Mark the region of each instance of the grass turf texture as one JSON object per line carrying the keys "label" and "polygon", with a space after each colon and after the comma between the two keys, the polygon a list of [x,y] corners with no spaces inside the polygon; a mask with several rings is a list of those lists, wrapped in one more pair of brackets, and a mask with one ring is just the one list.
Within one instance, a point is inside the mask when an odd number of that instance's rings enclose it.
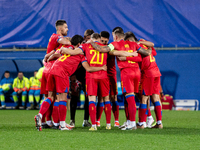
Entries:
{"label": "grass turf texture", "polygon": [[[64,131],[49,129],[44,129],[40,132],[36,130],[35,126],[34,117],[38,112],[37,110],[30,111],[24,110],[0,110],[0,149],[91,149],[95,150],[102,149],[167,149],[200,149],[200,111],[197,112],[193,111],[163,111],[163,121],[164,129],[140,129],[129,131],[122,131],[115,127],[113,127],[113,114],[112,117],[112,130],[106,130],[105,116],[103,112],[101,122],[101,127],[96,131],[88,131],[89,128],[82,128],[83,116],[84,110],[77,110],[76,119],[76,128],[72,131]],[[120,117],[119,115],[120,124],[122,124],[125,120],[124,110],[120,110]],[[69,124],[69,112],[68,110],[66,119]],[[152,113],[155,119],[154,111]]]}

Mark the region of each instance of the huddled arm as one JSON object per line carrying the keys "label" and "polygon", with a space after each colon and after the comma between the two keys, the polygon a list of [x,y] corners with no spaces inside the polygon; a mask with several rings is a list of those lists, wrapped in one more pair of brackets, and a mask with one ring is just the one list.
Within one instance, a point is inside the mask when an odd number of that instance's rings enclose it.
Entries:
{"label": "huddled arm", "polygon": [[106,53],[107,52],[111,51],[110,47],[106,45],[107,46],[101,46],[97,44],[96,43],[91,41],[90,43],[94,48],[96,50],[100,52]]}
{"label": "huddled arm", "polygon": [[84,54],[82,50],[83,49],[77,48],[73,50],[69,48],[62,47],[60,50],[61,54],[65,54],[74,55],[82,54],[83,55]]}
{"label": "huddled arm", "polygon": [[89,62],[86,61],[82,62],[82,64],[83,66],[87,72],[94,72],[102,70],[107,71],[107,66],[105,65],[101,67],[92,67],[87,63]]}

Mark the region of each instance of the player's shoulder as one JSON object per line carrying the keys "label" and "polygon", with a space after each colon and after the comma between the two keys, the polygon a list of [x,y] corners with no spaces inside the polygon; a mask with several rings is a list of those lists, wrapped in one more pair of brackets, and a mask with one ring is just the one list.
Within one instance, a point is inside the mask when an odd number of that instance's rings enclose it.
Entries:
{"label": "player's shoulder", "polygon": [[63,47],[67,48],[74,49],[74,46],[72,45],[64,45]]}
{"label": "player's shoulder", "polygon": [[63,37],[59,34],[54,33],[51,35],[51,39],[56,39],[61,38]]}

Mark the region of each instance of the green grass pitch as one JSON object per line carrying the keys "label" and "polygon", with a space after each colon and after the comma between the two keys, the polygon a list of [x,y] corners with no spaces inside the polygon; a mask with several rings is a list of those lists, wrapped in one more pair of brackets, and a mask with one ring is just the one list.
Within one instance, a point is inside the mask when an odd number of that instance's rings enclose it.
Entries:
{"label": "green grass pitch", "polygon": [[[64,131],[49,129],[44,129],[40,132],[36,130],[35,126],[34,117],[38,112],[37,110],[0,110],[0,149],[35,149],[33,150],[40,149],[89,149],[97,150],[102,149],[112,149],[110,150],[119,149],[123,149],[127,150],[132,149],[193,149],[200,149],[200,111],[163,111],[163,129],[140,129],[129,131],[122,131],[115,127],[113,127],[113,114],[112,117],[112,130],[106,130],[105,127],[106,125],[104,112],[101,120],[101,127],[96,131],[88,131],[89,128],[82,128],[83,116],[84,110],[77,110],[76,119],[76,128],[71,131]],[[119,119],[121,125],[125,120],[124,110],[120,110]],[[69,110],[67,114],[66,122],[69,123]],[[152,113],[155,119],[154,111]]]}

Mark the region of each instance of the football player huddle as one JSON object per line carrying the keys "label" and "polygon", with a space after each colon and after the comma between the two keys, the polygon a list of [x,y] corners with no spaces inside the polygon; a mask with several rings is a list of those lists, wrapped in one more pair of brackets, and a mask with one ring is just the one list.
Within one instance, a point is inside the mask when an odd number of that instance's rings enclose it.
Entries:
{"label": "football player huddle", "polygon": [[[70,76],[75,75],[80,68],[80,63],[85,70],[78,74],[84,77],[83,81],[80,81],[84,89],[86,105],[85,112],[89,116],[84,118],[83,126],[90,126],[89,131],[95,131],[100,125],[101,116],[104,110],[106,118],[106,129],[111,130],[111,112],[113,112],[115,121],[114,126],[122,130],[131,130],[139,128],[143,129],[147,127],[152,128],[163,128],[162,121],[162,112],[159,94],[160,94],[160,78],[161,74],[157,65],[154,57],[157,53],[153,47],[154,43],[142,39],[138,40],[132,32],[126,32],[126,34],[120,26],[113,29],[112,34],[114,41],[109,44],[108,43],[110,35],[107,31],[103,31],[99,34],[90,29],[86,30],[84,34],[84,38],[80,35],[75,35],[71,38],[67,38],[68,27],[65,20],[56,20],[56,29],[57,33],[52,35],[49,40],[46,54],[43,61],[45,67],[41,81],[41,94],[45,94],[45,98],[40,108],[39,113],[35,117],[36,128],[40,131],[44,128],[48,128],[64,130],[72,130],[75,126],[74,116],[69,125],[65,121],[67,110],[67,97],[70,85],[69,80]],[[120,70],[122,91],[125,97],[125,110],[126,122],[120,126],[119,121],[119,105],[117,99],[117,84],[115,59]],[[149,108],[149,101],[150,97],[154,105],[157,123],[153,126],[151,125],[154,121]],[[139,122],[136,124],[136,107],[135,98],[136,94],[140,99],[139,112]],[[98,104],[96,105],[97,95],[98,97]],[[88,121],[90,115],[91,125]]]}

